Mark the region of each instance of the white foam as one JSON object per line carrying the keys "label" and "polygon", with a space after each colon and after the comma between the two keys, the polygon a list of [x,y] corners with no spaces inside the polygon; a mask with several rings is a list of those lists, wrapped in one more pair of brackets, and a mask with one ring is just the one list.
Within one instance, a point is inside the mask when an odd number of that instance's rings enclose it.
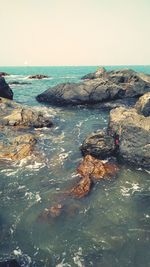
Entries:
{"label": "white foam", "polygon": [[79,267],[85,267],[85,266],[83,262],[82,253],[82,249],[80,246],[78,252],[76,252],[74,257],[73,258],[75,264]]}
{"label": "white foam", "polygon": [[28,200],[35,200],[35,202],[41,202],[41,197],[39,193],[39,192],[34,193],[32,192],[26,192],[25,194],[25,198],[26,196]]}
{"label": "white foam", "polygon": [[22,253],[21,249],[17,248],[13,251],[13,253],[15,256],[19,256],[23,254]]}
{"label": "white foam", "polygon": [[137,183],[131,183],[127,181],[126,180],[126,184],[130,185],[130,187],[121,186],[121,191],[122,195],[127,197],[133,194],[138,191],[141,191],[141,188],[139,184]]}
{"label": "white foam", "polygon": [[61,262],[56,265],[56,267],[71,267],[71,265],[67,263],[64,263],[65,259],[64,258]]}

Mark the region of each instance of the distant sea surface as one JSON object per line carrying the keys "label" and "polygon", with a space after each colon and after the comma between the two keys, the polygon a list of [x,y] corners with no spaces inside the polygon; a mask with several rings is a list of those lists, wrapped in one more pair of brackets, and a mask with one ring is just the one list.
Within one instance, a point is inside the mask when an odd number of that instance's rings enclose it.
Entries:
{"label": "distant sea surface", "polygon": [[[132,168],[128,166],[122,166],[116,179],[97,183],[90,194],[82,200],[63,199],[62,193],[73,185],[76,180],[76,169],[82,157],[79,148],[86,136],[99,129],[104,129],[107,125],[109,113],[101,111],[97,108],[88,109],[87,107],[57,107],[38,103],[35,98],[39,94],[50,87],[63,82],[79,82],[81,77],[87,73],[96,71],[99,66],[51,67],[35,67],[26,66],[22,67],[0,67],[0,71],[8,72],[10,76],[4,77],[14,91],[14,100],[25,105],[34,106],[36,110],[42,110],[52,117],[55,126],[51,129],[44,129],[38,132],[38,145],[40,157],[35,157],[13,164],[0,164],[0,261],[10,258],[16,258],[23,267],[124,267],[148,267],[150,262],[150,174],[148,170],[139,168]],[[61,203],[68,208],[68,212],[63,213],[60,217],[46,221],[39,221],[39,216],[45,208]],[[150,74],[150,66],[106,66],[107,70],[127,68]],[[37,74],[44,74],[50,77],[42,80],[32,80],[27,77]]]}

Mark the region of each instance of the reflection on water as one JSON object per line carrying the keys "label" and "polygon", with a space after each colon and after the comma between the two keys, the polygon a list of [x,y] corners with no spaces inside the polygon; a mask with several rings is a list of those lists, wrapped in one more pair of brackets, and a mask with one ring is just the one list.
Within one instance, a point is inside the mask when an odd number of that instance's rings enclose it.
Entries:
{"label": "reflection on water", "polygon": [[[127,166],[121,166],[116,180],[98,181],[88,196],[79,200],[70,197],[66,197],[65,192],[76,180],[76,169],[81,159],[81,154],[79,148],[84,138],[91,132],[107,126],[108,114],[101,112],[97,109],[75,108],[55,108],[42,106],[38,104],[37,109],[43,110],[54,117],[55,126],[51,129],[44,128],[35,132],[38,135],[37,154],[32,157],[15,164],[11,164],[8,162],[0,162],[0,260],[16,257],[22,266],[45,267],[119,267],[149,267],[150,259],[150,193],[149,195],[150,184],[149,173],[145,170],[138,170],[132,169]],[[63,210],[59,217],[48,216],[41,219],[41,215],[45,209],[59,204],[63,206]],[[16,98],[20,99],[19,92]],[[27,97],[26,103],[29,104]]]}

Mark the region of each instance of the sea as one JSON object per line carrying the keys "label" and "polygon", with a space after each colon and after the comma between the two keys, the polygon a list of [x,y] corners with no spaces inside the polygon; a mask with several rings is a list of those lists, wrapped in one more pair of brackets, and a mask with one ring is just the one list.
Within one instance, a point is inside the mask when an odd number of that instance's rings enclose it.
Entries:
{"label": "sea", "polygon": [[[43,104],[36,102],[36,96],[52,86],[64,82],[79,82],[81,77],[88,73],[96,71],[98,66],[35,67],[26,66],[22,67],[0,67],[0,71],[7,71],[10,75],[5,78],[14,92],[14,100],[43,112],[53,120],[54,126],[50,128],[45,128],[34,131],[38,138],[35,155],[18,162],[0,162],[0,262],[9,259],[16,259],[22,267],[150,267],[150,171],[139,167],[134,168],[128,165],[122,165],[115,179],[99,181],[94,186],[89,195],[81,199],[75,199],[66,196],[66,192],[75,184],[78,178],[76,171],[78,165],[82,158],[80,147],[84,139],[93,132],[107,127],[109,112],[101,110],[97,107],[58,107],[54,105]],[[56,218],[46,217],[41,219],[41,214],[48,208],[59,204],[65,206],[65,211]],[[126,68],[150,74],[150,66],[106,66],[107,70]],[[30,80],[28,75],[44,74],[50,77],[42,80]]]}

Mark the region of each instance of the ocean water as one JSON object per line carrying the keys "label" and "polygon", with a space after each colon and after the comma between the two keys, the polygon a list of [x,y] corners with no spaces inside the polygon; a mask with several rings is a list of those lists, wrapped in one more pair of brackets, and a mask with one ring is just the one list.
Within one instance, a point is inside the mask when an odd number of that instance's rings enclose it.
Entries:
{"label": "ocean water", "polygon": [[[78,82],[83,75],[96,70],[97,66],[83,67],[0,67],[0,71],[5,71],[12,74],[5,79],[11,84],[14,93],[14,100],[42,111],[51,116],[54,122],[54,127],[50,129],[45,128],[37,131],[38,141],[36,148],[36,152],[32,157],[17,163],[5,162],[0,162],[0,261],[9,258],[16,258],[22,266],[29,267],[133,267],[150,267],[150,174],[148,170],[126,166],[121,166],[117,177],[111,181],[101,181],[96,184],[88,196],[80,200],[69,198],[64,193],[77,181],[76,169],[82,157],[79,148],[85,137],[92,132],[106,127],[109,113],[101,111],[97,108],[68,107],[64,108],[41,104],[36,101],[35,96],[52,86],[62,82]],[[66,210],[57,218],[41,219],[40,215],[45,209],[56,204],[63,204]],[[41,80],[31,80],[27,77],[34,74],[45,74],[51,76],[47,79]],[[130,68],[150,74],[150,66],[130,66]],[[108,66],[107,69],[122,68]],[[12,84],[15,80],[21,84]]]}

